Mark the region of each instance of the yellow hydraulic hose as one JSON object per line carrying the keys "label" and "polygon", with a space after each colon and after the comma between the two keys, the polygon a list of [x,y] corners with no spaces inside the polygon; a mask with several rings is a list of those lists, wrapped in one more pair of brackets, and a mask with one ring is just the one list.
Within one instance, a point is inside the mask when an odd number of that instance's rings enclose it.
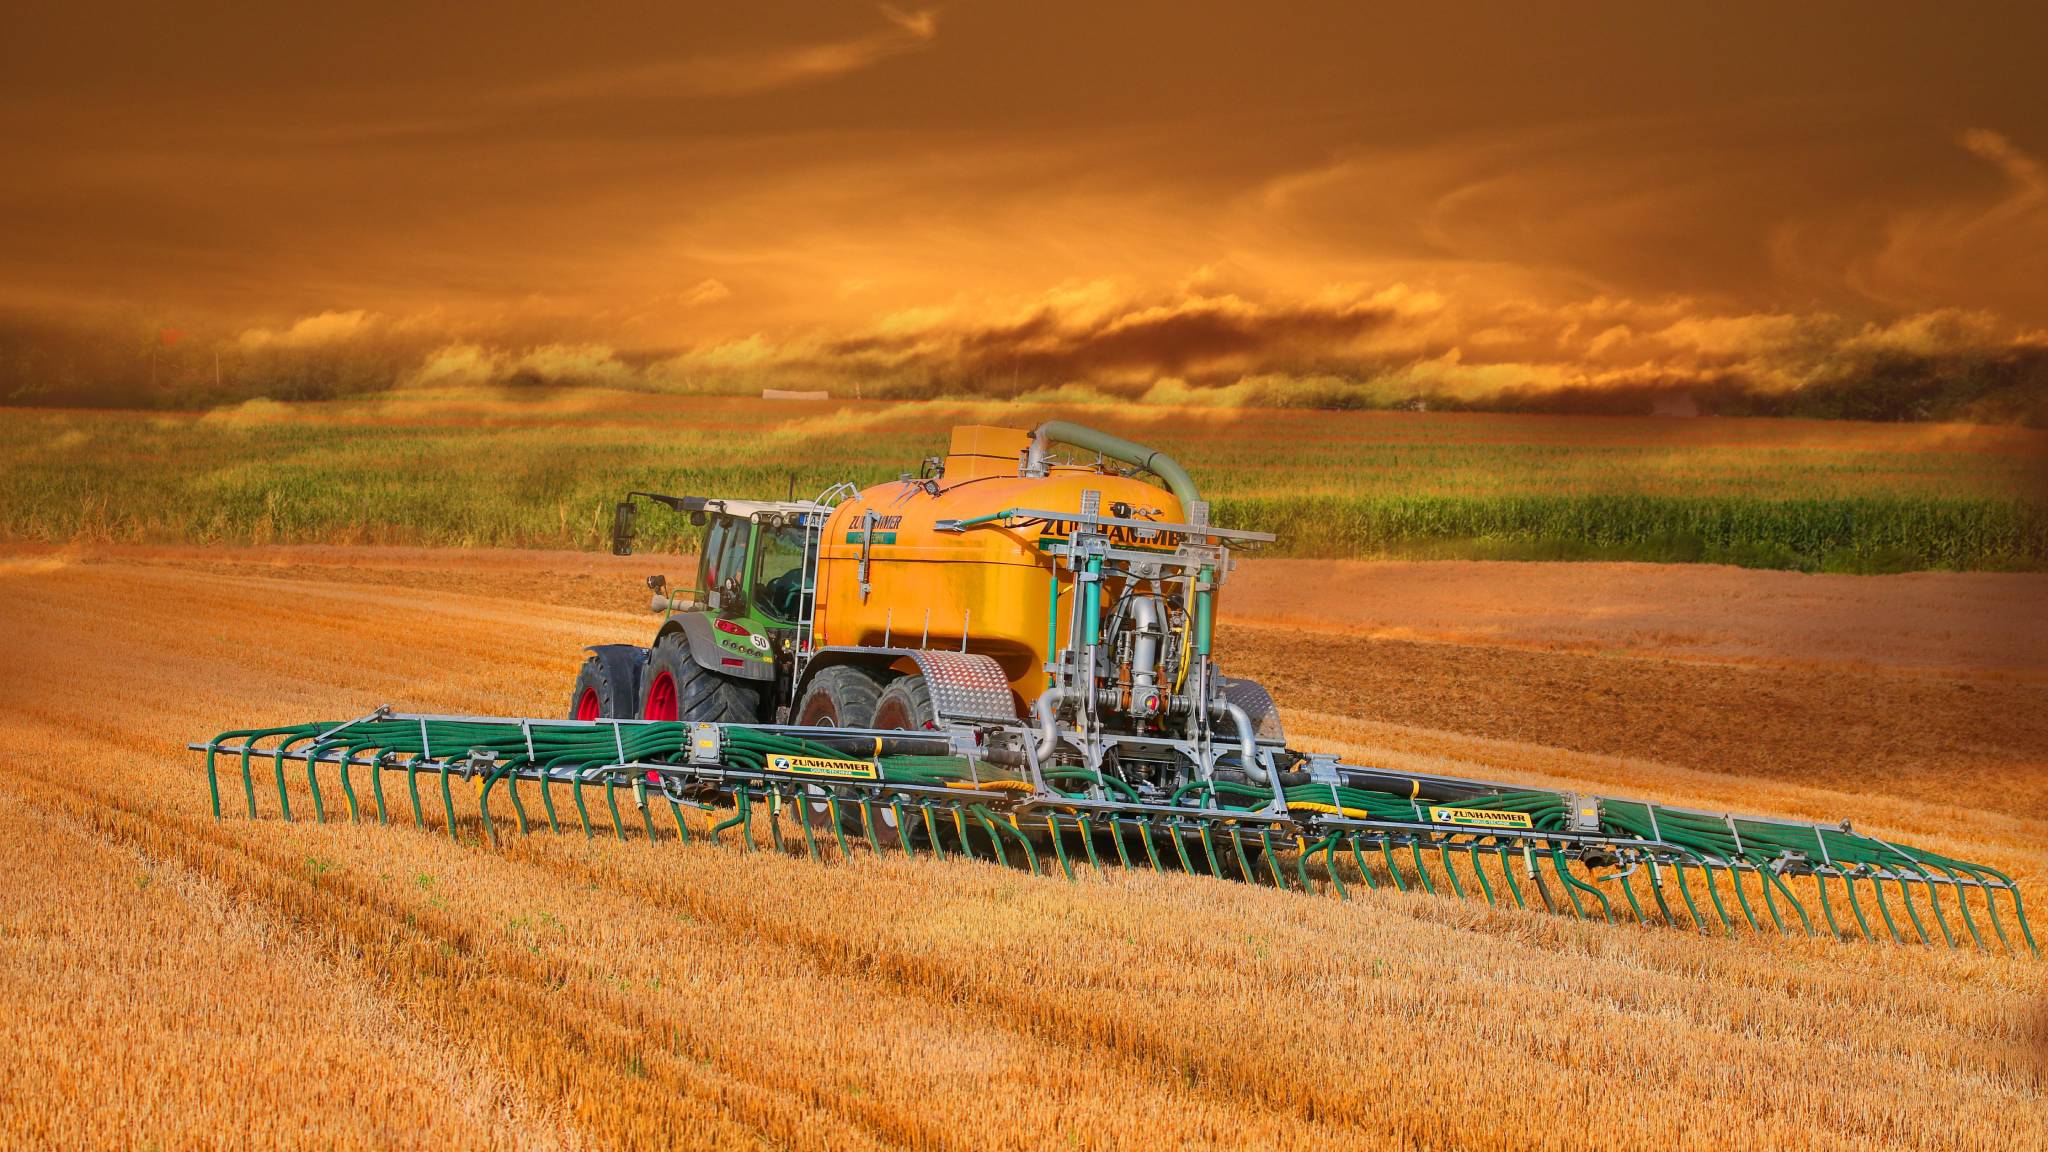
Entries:
{"label": "yellow hydraulic hose", "polygon": [[1173,691],[1177,696],[1183,689],[1188,676],[1193,632],[1193,621],[1190,613],[1184,623],[1178,671]]}
{"label": "yellow hydraulic hose", "polygon": [[1287,808],[1291,811],[1305,811],[1361,819],[1373,819],[1372,813],[1364,810],[1348,808],[1313,802],[1304,802],[1288,801]]}

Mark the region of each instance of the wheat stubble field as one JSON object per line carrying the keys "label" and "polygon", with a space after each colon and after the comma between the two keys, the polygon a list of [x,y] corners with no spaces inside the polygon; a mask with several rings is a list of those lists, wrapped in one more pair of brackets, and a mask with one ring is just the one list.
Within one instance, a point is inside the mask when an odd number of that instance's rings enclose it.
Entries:
{"label": "wheat stubble field", "polygon": [[[1606,926],[1416,894],[1355,891],[1349,904],[1190,877],[1119,874],[1067,883],[969,862],[867,858],[826,865],[727,848],[533,834],[491,848],[410,827],[211,819],[192,740],[236,724],[358,714],[376,705],[553,715],[584,643],[641,637],[639,558],[359,549],[16,549],[0,557],[0,998],[0,1147],[1054,1148],[1225,1146],[1447,1148],[2039,1148],[2048,1142],[2048,1020],[2041,962],[1976,951]],[[2041,576],[1947,573],[1875,578],[1639,566],[1373,564],[1248,563],[1219,639],[1226,661],[1273,684],[1303,742],[1382,762],[1784,815],[1837,818],[2008,870],[2048,907],[2043,775],[2048,736],[2048,601]]]}

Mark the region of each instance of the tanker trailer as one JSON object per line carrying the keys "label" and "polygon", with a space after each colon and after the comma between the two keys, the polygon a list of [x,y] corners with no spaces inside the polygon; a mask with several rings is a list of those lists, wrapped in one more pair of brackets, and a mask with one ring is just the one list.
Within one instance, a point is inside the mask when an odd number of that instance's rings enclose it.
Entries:
{"label": "tanker trailer", "polygon": [[[858,850],[959,855],[1068,876],[1110,866],[1172,870],[1346,896],[1355,886],[1413,888],[1584,917],[1626,916],[1708,932],[1779,931],[2035,948],[2017,884],[1996,870],[1831,824],[1705,811],[1597,795],[1379,768],[1289,746],[1270,695],[1217,666],[1210,637],[1232,549],[1273,537],[1218,526],[1188,473],[1160,451],[1057,420],[1032,429],[955,428],[947,456],[898,481],[780,502],[631,492],[614,515],[614,552],[632,552],[640,500],[667,507],[705,529],[691,588],[649,577],[659,624],[649,646],[596,646],[576,679],[568,720],[430,715],[380,707],[357,719],[232,730],[199,744],[217,817],[222,764],[238,769],[248,816],[257,816],[256,764],[275,780],[279,813],[290,820],[293,798],[327,818],[321,770],[343,791],[350,820],[369,818],[354,780],[367,773],[375,816],[495,842],[502,825],[654,839],[728,838],[826,859]],[[474,788],[475,816],[458,813],[452,780]],[[405,804],[387,802],[386,776],[403,777]]]}

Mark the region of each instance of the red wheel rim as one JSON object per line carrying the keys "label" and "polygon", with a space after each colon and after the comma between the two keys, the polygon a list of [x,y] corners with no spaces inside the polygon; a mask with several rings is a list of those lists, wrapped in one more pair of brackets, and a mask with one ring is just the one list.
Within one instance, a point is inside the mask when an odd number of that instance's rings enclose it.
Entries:
{"label": "red wheel rim", "polygon": [[678,719],[678,706],[675,682],[671,673],[664,671],[657,675],[650,687],[647,698],[644,719],[660,721],[673,721]]}
{"label": "red wheel rim", "polygon": [[602,712],[600,700],[594,688],[586,688],[578,699],[574,719],[586,721],[600,719]]}

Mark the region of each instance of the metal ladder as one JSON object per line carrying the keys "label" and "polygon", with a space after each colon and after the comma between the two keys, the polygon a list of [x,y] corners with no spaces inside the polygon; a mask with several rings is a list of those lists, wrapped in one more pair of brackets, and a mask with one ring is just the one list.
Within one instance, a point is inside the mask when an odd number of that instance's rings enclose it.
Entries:
{"label": "metal ladder", "polygon": [[843,481],[827,489],[812,501],[814,509],[805,514],[805,548],[797,627],[797,642],[788,705],[792,710],[796,707],[795,688],[811,652],[815,650],[815,623],[818,574],[822,548],[822,532],[833,508],[848,498],[858,494],[857,486]]}

